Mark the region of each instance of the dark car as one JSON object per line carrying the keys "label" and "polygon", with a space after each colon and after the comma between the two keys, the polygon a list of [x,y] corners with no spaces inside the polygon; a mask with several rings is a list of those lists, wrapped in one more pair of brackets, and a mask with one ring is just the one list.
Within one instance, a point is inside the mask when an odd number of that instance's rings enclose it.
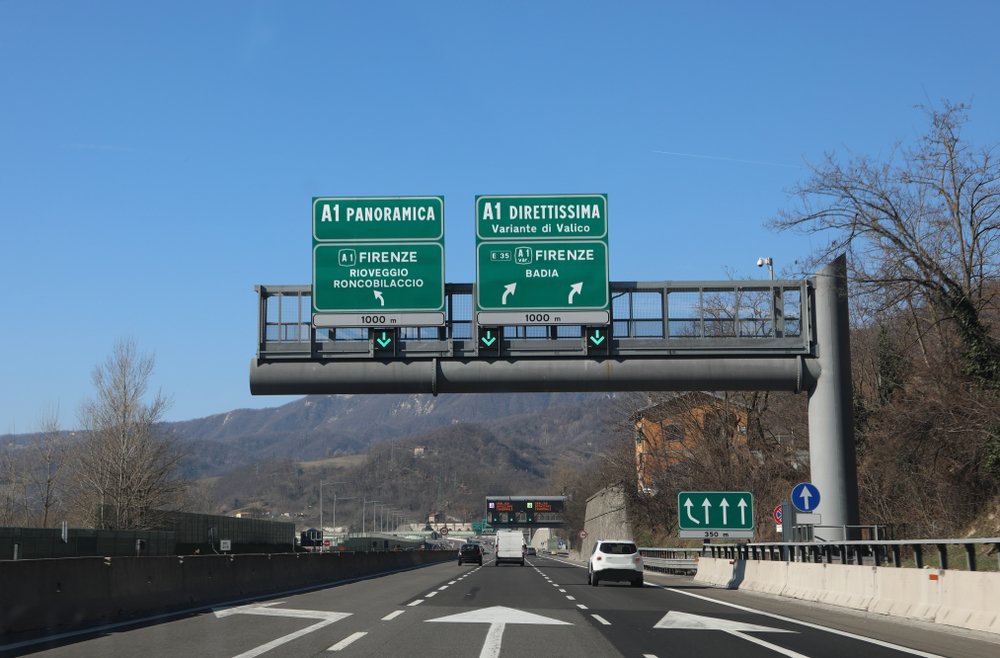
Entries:
{"label": "dark car", "polygon": [[466,543],[459,549],[458,558],[458,564],[474,562],[479,565],[483,565],[483,551],[481,545],[473,543]]}

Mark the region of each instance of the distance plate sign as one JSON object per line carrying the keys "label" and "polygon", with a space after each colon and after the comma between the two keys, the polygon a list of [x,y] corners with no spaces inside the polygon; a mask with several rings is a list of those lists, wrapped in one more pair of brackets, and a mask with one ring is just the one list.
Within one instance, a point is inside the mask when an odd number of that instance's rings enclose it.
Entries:
{"label": "distance plate sign", "polygon": [[444,311],[444,264],[443,247],[440,243],[426,242],[403,243],[389,243],[315,244],[313,260],[313,312],[317,314],[348,312]]}

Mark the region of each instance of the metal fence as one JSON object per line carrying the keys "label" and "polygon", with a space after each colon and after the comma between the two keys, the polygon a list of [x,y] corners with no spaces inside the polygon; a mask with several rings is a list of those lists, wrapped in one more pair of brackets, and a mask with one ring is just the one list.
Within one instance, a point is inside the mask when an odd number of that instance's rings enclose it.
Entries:
{"label": "metal fence", "polygon": [[702,550],[713,557],[732,559],[774,560],[821,563],[833,563],[901,567],[905,559],[913,559],[918,569],[926,566],[928,552],[933,551],[936,555],[939,568],[948,569],[950,564],[949,547],[958,546],[964,555],[966,570],[976,571],[978,566],[977,550],[992,545],[988,553],[1000,568],[1000,538],[977,538],[971,539],[858,540],[830,542],[779,542],[736,544],[706,544]]}

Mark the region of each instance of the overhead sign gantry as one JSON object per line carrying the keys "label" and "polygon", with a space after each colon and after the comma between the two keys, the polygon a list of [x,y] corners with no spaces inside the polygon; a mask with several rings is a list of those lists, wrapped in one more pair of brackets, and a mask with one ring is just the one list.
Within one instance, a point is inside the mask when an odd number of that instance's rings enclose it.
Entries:
{"label": "overhead sign gantry", "polygon": [[810,279],[792,280],[608,282],[607,197],[599,195],[481,196],[476,198],[477,282],[444,284],[442,197],[318,197],[313,200],[313,285],[259,285],[258,351],[250,366],[250,390],[255,395],[600,391],[783,391],[808,393],[811,479],[824,493],[821,513],[832,527],[856,526],[859,518],[853,424],[846,257],[840,256]]}

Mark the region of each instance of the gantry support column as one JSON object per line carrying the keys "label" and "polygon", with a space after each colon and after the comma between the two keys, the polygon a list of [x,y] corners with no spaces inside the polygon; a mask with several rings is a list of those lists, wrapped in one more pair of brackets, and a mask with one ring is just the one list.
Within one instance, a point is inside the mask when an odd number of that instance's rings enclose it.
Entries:
{"label": "gantry support column", "polygon": [[[846,257],[841,255],[815,276],[815,312],[817,357],[812,365],[818,366],[813,386],[809,389],[808,416],[811,481],[819,489],[821,500],[816,512],[821,514],[823,526],[856,526],[859,522],[859,509],[854,424]],[[853,538],[858,532],[839,528],[818,528],[815,533],[818,539],[832,540]]]}

